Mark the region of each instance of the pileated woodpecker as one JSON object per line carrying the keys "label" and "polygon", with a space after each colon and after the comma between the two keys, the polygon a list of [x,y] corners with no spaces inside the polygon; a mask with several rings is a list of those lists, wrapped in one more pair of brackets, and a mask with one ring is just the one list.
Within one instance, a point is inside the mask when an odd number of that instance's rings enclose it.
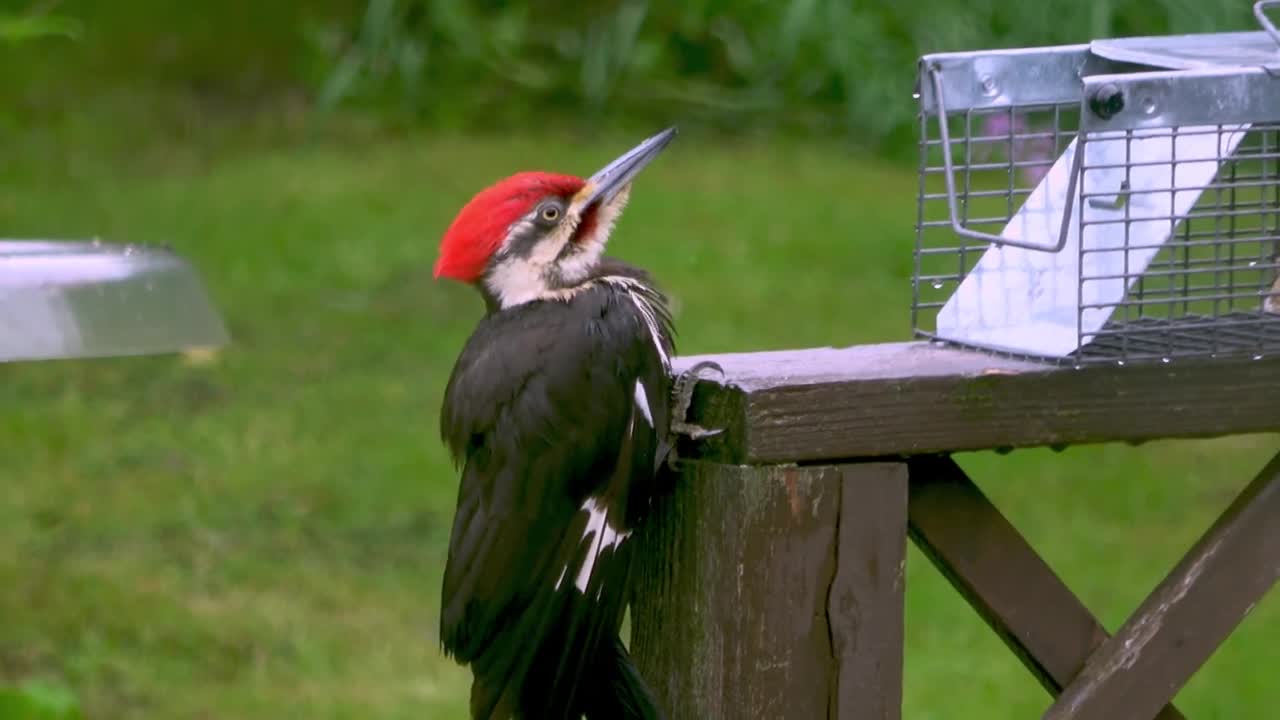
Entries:
{"label": "pileated woodpecker", "polygon": [[672,447],[670,362],[674,332],[664,296],[645,271],[602,254],[627,200],[633,178],[676,136],[673,127],[642,142],[588,179],[544,172],[519,172],[483,190],[464,206],[443,237],[434,275],[473,284],[485,301],[486,312],[465,345],[449,379],[441,412],[441,436],[463,471],[443,584],[441,640],[444,651],[472,670],[470,705],[472,718],[654,718],[663,716],[619,637],[634,551],[633,539],[655,493],[657,476]]}

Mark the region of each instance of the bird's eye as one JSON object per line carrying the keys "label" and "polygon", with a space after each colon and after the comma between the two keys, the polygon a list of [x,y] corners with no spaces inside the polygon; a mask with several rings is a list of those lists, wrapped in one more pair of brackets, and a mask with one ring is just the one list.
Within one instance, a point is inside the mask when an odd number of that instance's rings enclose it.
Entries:
{"label": "bird's eye", "polygon": [[550,222],[556,221],[560,216],[560,209],[553,205],[545,206],[541,211],[541,216],[543,220]]}

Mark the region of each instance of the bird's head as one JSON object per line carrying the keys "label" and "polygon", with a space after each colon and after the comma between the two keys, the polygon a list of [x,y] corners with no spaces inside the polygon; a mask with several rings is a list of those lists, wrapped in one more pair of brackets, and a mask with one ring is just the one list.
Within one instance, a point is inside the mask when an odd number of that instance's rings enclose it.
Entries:
{"label": "bird's head", "polygon": [[502,308],[555,294],[584,282],[599,262],[614,224],[627,201],[631,181],[675,137],[676,129],[671,127],[636,146],[588,178],[542,172],[520,172],[482,190],[463,207],[443,236],[434,273],[436,278],[449,278],[478,286],[488,301]]}

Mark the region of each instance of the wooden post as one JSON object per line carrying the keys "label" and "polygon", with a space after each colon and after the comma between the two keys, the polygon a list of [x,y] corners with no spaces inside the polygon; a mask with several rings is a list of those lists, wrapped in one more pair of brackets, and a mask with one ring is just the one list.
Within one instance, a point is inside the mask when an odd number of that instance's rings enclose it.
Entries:
{"label": "wooden post", "polygon": [[632,613],[632,650],[671,718],[801,718],[828,717],[895,720],[901,716],[903,595],[907,515],[907,475],[904,463],[880,463],[806,467],[784,466],[754,467],[693,463],[648,527]]}

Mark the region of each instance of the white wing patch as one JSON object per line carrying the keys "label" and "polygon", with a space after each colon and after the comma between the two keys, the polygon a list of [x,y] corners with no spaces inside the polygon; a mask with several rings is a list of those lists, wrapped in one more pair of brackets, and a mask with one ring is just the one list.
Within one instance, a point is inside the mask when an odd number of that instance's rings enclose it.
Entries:
{"label": "white wing patch", "polygon": [[584,540],[591,538],[591,547],[576,577],[575,585],[579,590],[585,594],[597,556],[607,548],[616,548],[632,533],[626,531],[619,532],[609,524],[605,508],[593,497],[589,497],[581,507],[591,515],[583,535]]}
{"label": "white wing patch", "polygon": [[[580,507],[590,515],[582,538],[590,543],[590,548],[581,568],[578,572],[574,583],[581,593],[585,593],[593,570],[595,561],[600,552],[608,548],[616,548],[630,535],[630,531],[619,532],[609,525],[605,508],[601,506],[595,497],[589,497]],[[568,569],[567,564],[562,570],[554,586],[556,591],[560,589]]]}
{"label": "white wing patch", "polygon": [[641,380],[637,379],[635,385],[635,400],[637,405],[641,411],[643,416],[650,426],[654,428],[654,422],[649,405],[645,388]]}

